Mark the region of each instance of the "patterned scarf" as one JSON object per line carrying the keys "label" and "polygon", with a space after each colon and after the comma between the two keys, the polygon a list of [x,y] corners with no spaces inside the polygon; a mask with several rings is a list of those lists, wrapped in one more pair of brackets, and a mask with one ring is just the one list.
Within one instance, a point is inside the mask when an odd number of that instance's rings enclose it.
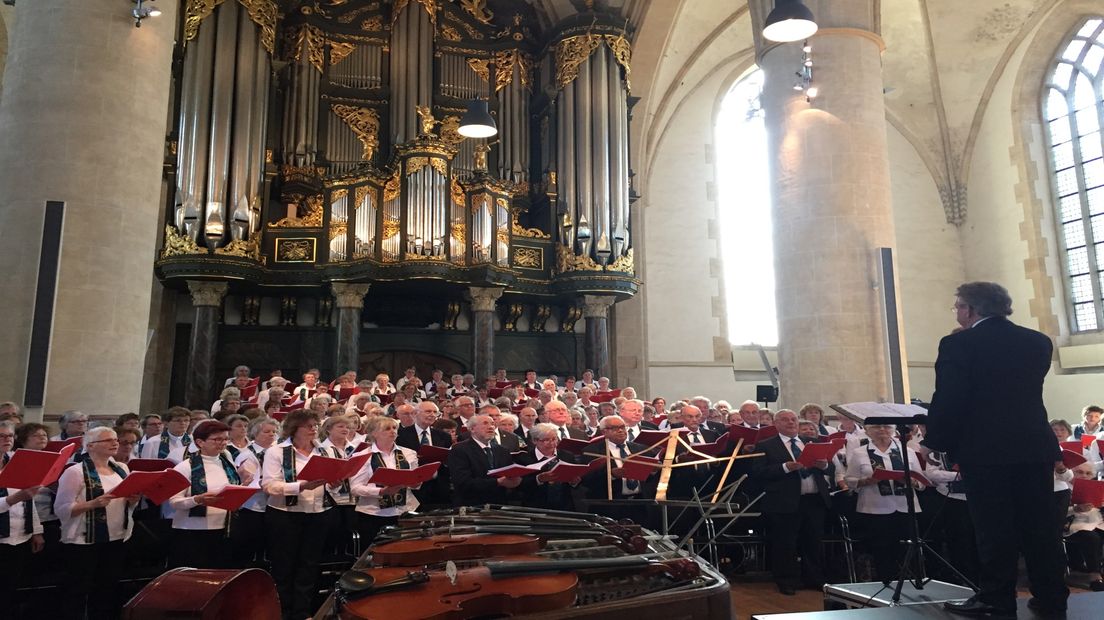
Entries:
{"label": "patterned scarf", "polygon": [[[904,495],[905,491],[905,487],[903,483],[884,480],[878,482],[878,487],[879,493],[883,496],[900,495]],[[902,456],[899,448],[895,443],[891,445],[889,453],[890,461],[890,466],[888,469],[899,471],[904,471],[904,465]],[[876,454],[874,446],[871,443],[867,448],[869,457],[873,470],[887,469],[883,457]]]}
{"label": "patterned scarf", "polygon": [[[161,435],[157,458],[162,459],[167,458],[171,450],[170,435],[167,428]],[[181,438],[182,445],[185,447],[185,453],[192,440],[190,434],[186,433]]]}
{"label": "patterned scarf", "polygon": [[[295,483],[297,474],[295,465],[296,451],[293,445],[289,444],[283,448],[284,450],[282,462],[283,476],[286,483]],[[284,497],[286,507],[290,507],[298,505],[299,499],[297,495],[288,495]],[[328,492],[324,491],[323,502],[324,508],[332,507],[334,503]],[[320,456],[325,456],[325,451],[320,447],[314,448]]]}
{"label": "patterned scarf", "polygon": [[[406,487],[396,493],[391,495],[380,495],[378,499],[379,508],[384,509],[405,505],[406,501]],[[396,446],[393,451],[396,467],[397,469],[410,470],[410,464],[405,458],[400,448]],[[386,467],[380,452],[373,452],[370,458],[373,471]]]}
{"label": "patterned scarf", "polygon": [[[110,542],[106,507],[94,509],[85,513],[85,532],[86,542],[91,544]],[[82,465],[85,489],[85,501],[90,501],[103,495],[104,489],[97,470],[89,454],[85,453],[82,459]],[[113,460],[109,460],[107,465],[121,478],[125,478],[127,474],[124,469]],[[124,508],[124,530],[129,527],[130,510],[129,506]]]}
{"label": "patterned scarf", "polygon": [[[200,453],[196,452],[189,456],[191,471],[191,492],[193,496],[202,494],[208,491],[203,458]],[[229,484],[240,485],[240,479],[236,470],[225,454],[219,453],[218,458],[223,468]],[[189,517],[205,517],[207,513],[207,506],[196,506],[189,510]],[[229,512],[227,518],[229,522]]]}
{"label": "patterned scarf", "polygon": [[[23,502],[24,534],[33,534],[33,498]],[[0,514],[0,538],[6,538],[10,536],[10,510]],[[7,488],[0,487],[0,498],[8,497],[8,492]],[[6,466],[10,459],[10,455],[4,454],[2,458],[2,463]]]}

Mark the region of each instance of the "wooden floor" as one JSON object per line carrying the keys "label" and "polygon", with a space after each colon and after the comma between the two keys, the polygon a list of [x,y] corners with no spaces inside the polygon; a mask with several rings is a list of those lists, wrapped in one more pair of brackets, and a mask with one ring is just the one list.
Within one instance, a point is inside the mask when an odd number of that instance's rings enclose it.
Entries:
{"label": "wooden floor", "polygon": [[734,620],[749,620],[750,615],[764,613],[779,613],[823,610],[823,592],[816,590],[800,590],[793,596],[782,595],[773,582],[738,582],[731,585],[731,595]]}

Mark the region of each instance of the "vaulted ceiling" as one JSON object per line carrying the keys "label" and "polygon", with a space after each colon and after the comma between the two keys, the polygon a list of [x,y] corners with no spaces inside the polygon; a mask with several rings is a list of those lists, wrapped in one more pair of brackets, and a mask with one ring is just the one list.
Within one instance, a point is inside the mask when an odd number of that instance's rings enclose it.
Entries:
{"label": "vaulted ceiling", "polygon": [[[883,58],[888,120],[915,145],[942,190],[961,185],[968,176],[969,155],[992,89],[1014,51],[1042,17],[1064,0],[972,0],[966,3],[941,0],[889,0],[880,2],[881,32],[887,46]],[[634,113],[634,159],[637,171],[646,173],[656,150],[660,148],[672,116],[709,75],[737,73],[754,63],[751,17],[745,0],[665,0],[650,2],[633,44],[633,94],[643,98]]]}

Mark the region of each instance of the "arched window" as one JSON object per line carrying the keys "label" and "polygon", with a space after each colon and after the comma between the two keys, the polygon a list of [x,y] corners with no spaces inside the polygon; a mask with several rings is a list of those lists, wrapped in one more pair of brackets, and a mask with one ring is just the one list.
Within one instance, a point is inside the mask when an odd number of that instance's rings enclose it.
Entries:
{"label": "arched window", "polygon": [[722,100],[715,129],[716,173],[729,339],[732,344],[755,344],[775,347],[778,341],[769,179],[767,136],[760,101],[764,78],[763,71],[755,69],[737,81]]}
{"label": "arched window", "polygon": [[1071,326],[1074,333],[1104,328],[1104,272],[1100,269],[1104,256],[1104,151],[1100,130],[1104,114],[1102,87],[1104,56],[1104,19],[1089,19],[1061,50],[1044,90],[1043,110],[1051,152],[1052,182],[1063,249],[1066,281],[1071,309]]}

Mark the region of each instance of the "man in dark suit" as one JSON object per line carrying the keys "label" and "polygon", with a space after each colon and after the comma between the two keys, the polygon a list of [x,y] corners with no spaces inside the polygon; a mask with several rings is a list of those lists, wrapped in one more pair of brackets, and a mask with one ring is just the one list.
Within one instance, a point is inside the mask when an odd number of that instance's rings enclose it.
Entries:
{"label": "man in dark suit", "polygon": [[557,449],[559,441],[556,427],[550,424],[542,423],[533,426],[530,430],[530,442],[524,453],[516,457],[515,462],[521,465],[544,464],[539,474],[522,477],[522,483],[518,490],[522,498],[522,504],[531,507],[564,510],[573,510],[572,485],[548,481],[547,473],[559,462],[574,463],[576,458],[571,453]]}
{"label": "man in dark suit", "polygon": [[[452,437],[447,433],[432,427],[439,415],[438,406],[430,401],[422,401],[416,408],[413,425],[399,428],[396,441],[396,445],[417,451],[423,444],[446,448],[452,447]],[[414,493],[424,510],[451,505],[449,471],[447,466],[439,469],[435,478],[422,484]]]}
{"label": "man in dark suit", "polygon": [[658,426],[650,422],[643,421],[643,402],[636,399],[628,399],[621,403],[618,414],[624,421],[626,425],[626,437],[629,442],[633,442],[639,435],[642,430],[658,430]]}
{"label": "man in dark suit", "polygon": [[494,422],[496,429],[494,435],[491,440],[491,444],[500,445],[509,452],[513,453],[521,450],[520,438],[515,434],[511,432],[503,432],[498,429],[498,425],[501,418],[502,412],[496,405],[485,405],[479,409],[480,413],[491,417]]}
{"label": "man in dark suit", "polygon": [[[756,478],[764,486],[765,495],[758,504],[766,522],[772,572],[779,592],[792,596],[800,585],[819,589],[824,584],[823,557],[821,546],[824,530],[825,512],[829,505],[829,486],[826,476],[828,461],[819,461],[810,469],[796,461],[805,445],[798,437],[798,420],[795,412],[784,409],[777,413],[774,423],[780,434],[755,445],[757,450],[765,456],[754,459]],[[801,560],[800,567],[797,560],[800,554]]]}
{"label": "man in dark suit", "polygon": [[1050,338],[1039,332],[1016,325],[1006,318],[1012,312],[1010,294],[997,283],[973,282],[958,287],[954,308],[961,330],[941,339],[936,366],[936,387],[929,410],[925,446],[945,453],[958,464],[966,487],[969,509],[975,528],[981,565],[979,593],[964,603],[946,603],[948,610],[965,615],[1015,617],[1018,554],[1024,554],[1033,597],[1028,606],[1043,612],[1064,612],[1069,592],[1063,580],[1065,558],[1058,526],[1045,527],[1053,521],[1053,469],[1061,458],[1056,439],[1050,429],[1042,393],[1044,378],[1050,368],[1053,348]]}
{"label": "man in dark suit", "polygon": [[524,407],[518,414],[519,424],[514,432],[527,444],[532,444],[529,435],[531,428],[538,422],[538,415],[536,409],[532,407]]}
{"label": "man in dark suit", "polygon": [[[699,498],[705,498],[712,493],[719,476],[715,465],[703,464],[692,467],[680,467],[672,469],[667,494],[669,499],[686,500],[693,498],[696,489]],[[681,410],[681,421],[671,428],[685,428],[688,432],[679,434],[687,443],[694,444],[714,443],[720,435],[703,427],[703,413],[694,405],[686,405]],[[688,452],[680,443],[676,452],[676,461],[683,461]],[[693,514],[695,522],[698,515]]]}
{"label": "man in dark suit", "polygon": [[690,404],[696,407],[701,412],[702,418],[702,426],[717,433],[723,433],[727,428],[723,421],[713,420],[710,416],[716,416],[716,411],[713,407],[710,399],[703,396],[695,396],[690,400]]}
{"label": "man in dark suit", "polygon": [[495,478],[486,474],[489,470],[510,465],[512,461],[510,453],[505,448],[491,444],[495,429],[493,419],[488,415],[478,414],[469,419],[470,439],[461,441],[451,448],[447,463],[454,487],[453,506],[467,506],[491,503],[498,504],[506,503],[509,493],[520,485],[522,479],[514,477]]}
{"label": "man in dark suit", "polygon": [[[603,418],[599,423],[599,427],[606,441],[589,444],[580,458],[580,462],[588,462],[594,458],[610,455],[613,460],[609,465],[612,479],[612,500],[634,499],[654,499],[659,476],[656,469],[643,481],[623,479],[622,474],[622,459],[647,449],[646,445],[627,441],[626,422],[620,417],[615,415]],[[591,511],[616,519],[627,518],[638,524],[650,526],[650,521],[647,506],[621,505],[596,505]],[[587,498],[593,500],[603,500],[608,498],[610,488],[607,484],[607,467],[600,467],[583,478]]]}
{"label": "man in dark suit", "polygon": [[556,427],[557,434],[562,439],[568,438],[585,440],[589,438],[584,431],[568,426],[571,420],[571,416],[566,405],[560,401],[550,401],[544,408],[544,412],[549,423]]}

